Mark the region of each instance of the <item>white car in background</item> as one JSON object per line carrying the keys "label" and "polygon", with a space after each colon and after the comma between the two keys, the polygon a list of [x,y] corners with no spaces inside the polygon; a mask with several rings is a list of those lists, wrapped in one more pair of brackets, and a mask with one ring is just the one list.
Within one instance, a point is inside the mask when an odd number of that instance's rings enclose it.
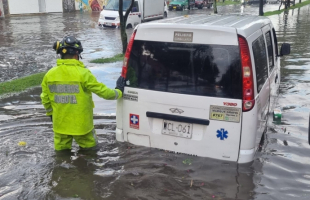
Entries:
{"label": "white car in background", "polygon": [[[128,17],[126,24],[126,28],[133,28],[137,25],[144,22],[158,19],[162,19],[168,16],[168,9],[165,0],[135,0],[131,11]],[[119,5],[119,0],[110,0],[103,10],[101,11],[99,20],[98,21],[98,26],[103,27],[120,27],[119,11],[118,13]],[[131,4],[131,0],[123,0],[123,6],[124,14]]]}

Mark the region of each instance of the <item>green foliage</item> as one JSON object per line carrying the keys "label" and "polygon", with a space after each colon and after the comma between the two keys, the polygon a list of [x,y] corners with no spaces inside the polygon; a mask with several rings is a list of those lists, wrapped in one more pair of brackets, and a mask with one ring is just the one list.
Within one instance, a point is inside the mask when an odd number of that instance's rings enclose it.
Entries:
{"label": "green foliage", "polygon": [[37,86],[41,84],[44,76],[47,73],[45,72],[41,73],[35,74],[25,77],[21,78],[7,82],[0,83],[0,95],[8,93],[19,92],[32,87]]}
{"label": "green foliage", "polygon": [[238,1],[225,0],[224,2],[219,2],[215,3],[218,5],[216,6],[221,6],[232,5],[239,4],[242,2]]}
{"label": "green foliage", "polygon": [[123,61],[124,57],[124,54],[118,54],[113,57],[109,58],[103,58],[92,60],[91,59],[90,63],[102,63],[100,64],[107,63],[111,63],[119,61]]}
{"label": "green foliage", "polygon": [[191,159],[185,159],[183,162],[183,164],[187,165],[191,165],[192,163]]}
{"label": "green foliage", "polygon": [[285,10],[283,9],[281,10],[272,11],[266,12],[265,11],[264,16],[269,16],[273,15],[280,14]]}
{"label": "green foliage", "polygon": [[[287,9],[288,10],[302,7],[306,5],[310,4],[310,0],[305,1],[300,3],[295,4],[295,6],[292,6]],[[269,16],[273,15],[280,14],[284,11],[287,11],[284,9],[279,10],[266,12],[265,11],[264,16]]]}

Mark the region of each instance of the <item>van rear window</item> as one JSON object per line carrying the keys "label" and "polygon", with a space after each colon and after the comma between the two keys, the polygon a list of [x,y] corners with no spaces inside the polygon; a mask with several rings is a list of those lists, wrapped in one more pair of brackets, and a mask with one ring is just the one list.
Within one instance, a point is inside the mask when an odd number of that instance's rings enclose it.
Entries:
{"label": "van rear window", "polygon": [[242,79],[239,46],[194,44],[159,42],[135,40],[133,46],[128,65],[127,78],[129,81],[129,87],[158,91],[183,94],[194,95],[242,99]]}

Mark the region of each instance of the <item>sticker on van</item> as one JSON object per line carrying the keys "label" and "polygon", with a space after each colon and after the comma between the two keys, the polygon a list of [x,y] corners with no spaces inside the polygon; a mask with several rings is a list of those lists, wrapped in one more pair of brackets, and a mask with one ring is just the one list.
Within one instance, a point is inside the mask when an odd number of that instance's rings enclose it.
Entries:
{"label": "sticker on van", "polygon": [[130,128],[137,129],[139,129],[139,115],[134,114],[130,114]]}
{"label": "sticker on van", "polygon": [[220,140],[223,140],[228,138],[228,131],[227,131],[224,129],[219,129],[221,130],[217,130],[217,138],[220,138]]}
{"label": "sticker on van", "polygon": [[134,101],[138,102],[138,96],[136,95],[127,94],[123,94],[123,99],[125,100]]}
{"label": "sticker on van", "polygon": [[241,110],[240,108],[228,107],[211,105],[210,108],[210,120],[217,120],[221,121],[234,122],[239,123],[240,121],[240,116]]}
{"label": "sticker on van", "polygon": [[177,42],[192,42],[193,40],[193,32],[174,32],[174,40],[172,41]]}

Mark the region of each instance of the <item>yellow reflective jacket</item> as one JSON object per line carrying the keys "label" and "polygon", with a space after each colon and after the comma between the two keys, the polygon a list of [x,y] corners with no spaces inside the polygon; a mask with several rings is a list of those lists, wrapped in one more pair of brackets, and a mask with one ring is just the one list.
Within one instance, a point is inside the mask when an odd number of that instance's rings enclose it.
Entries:
{"label": "yellow reflective jacket", "polygon": [[93,112],[94,104],[92,98],[92,92],[103,98],[109,100],[114,100],[122,97],[122,92],[117,89],[111,89],[101,83],[97,82],[96,78],[89,70],[85,68],[83,63],[74,59],[59,59],[57,62],[57,66],[50,69],[44,77],[42,84],[42,91],[41,95],[42,103],[46,110],[46,115],[53,115],[53,130],[57,133],[71,135],[83,135],[89,133],[94,128],[93,121]]}

